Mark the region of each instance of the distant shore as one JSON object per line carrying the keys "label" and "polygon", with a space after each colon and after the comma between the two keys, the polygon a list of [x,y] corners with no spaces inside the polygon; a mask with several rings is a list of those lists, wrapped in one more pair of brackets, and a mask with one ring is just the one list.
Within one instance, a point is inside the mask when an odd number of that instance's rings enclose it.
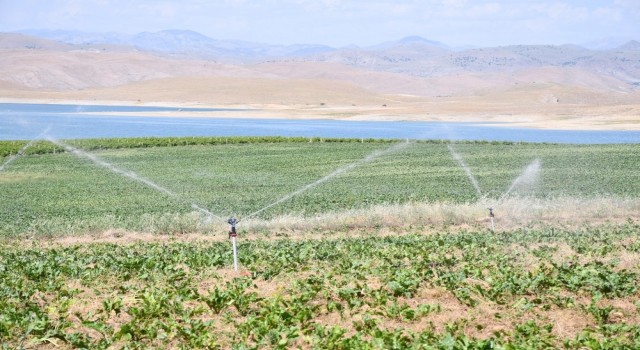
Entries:
{"label": "distant shore", "polygon": [[[525,110],[518,113],[494,106],[482,106],[475,110],[461,97],[459,105],[444,105],[425,100],[396,101],[387,105],[315,105],[293,104],[289,105],[277,104],[218,104],[202,102],[180,101],[143,101],[82,99],[63,97],[18,97],[9,97],[5,94],[0,99],[0,103],[59,104],[85,105],[136,106],[153,106],[183,108],[206,108],[239,109],[243,112],[215,111],[199,112],[195,111],[127,112],[121,115],[153,117],[227,118],[284,119],[302,120],[309,119],[349,120],[360,121],[393,121],[456,122],[489,123],[495,126],[555,130],[588,130],[635,131],[640,130],[640,106],[597,106],[580,108],[581,114],[554,113],[554,111],[537,111]],[[118,115],[118,113],[109,113],[109,115]]]}

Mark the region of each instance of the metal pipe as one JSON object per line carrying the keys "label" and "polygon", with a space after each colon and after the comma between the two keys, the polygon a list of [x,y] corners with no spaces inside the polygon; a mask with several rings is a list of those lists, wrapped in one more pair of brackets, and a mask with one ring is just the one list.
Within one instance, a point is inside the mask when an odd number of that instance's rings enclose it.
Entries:
{"label": "metal pipe", "polygon": [[233,255],[233,259],[234,271],[238,271],[238,259],[237,250],[236,237],[234,236],[230,239],[232,239]]}
{"label": "metal pipe", "polygon": [[227,220],[227,222],[230,226],[229,233],[229,238],[230,238],[232,242],[233,256],[233,262],[234,270],[238,272],[238,263],[237,244],[236,240],[237,234],[236,229],[236,225],[238,222],[237,218],[232,217]]}

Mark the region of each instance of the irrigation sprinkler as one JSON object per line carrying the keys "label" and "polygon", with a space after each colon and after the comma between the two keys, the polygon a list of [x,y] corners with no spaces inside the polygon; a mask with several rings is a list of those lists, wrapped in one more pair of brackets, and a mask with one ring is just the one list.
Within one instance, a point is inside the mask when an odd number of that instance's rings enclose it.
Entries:
{"label": "irrigation sprinkler", "polygon": [[493,208],[488,208],[489,212],[489,214],[491,225],[492,232],[495,232],[494,219],[495,214],[494,216]]}
{"label": "irrigation sprinkler", "polygon": [[237,234],[236,229],[236,225],[238,222],[237,218],[231,217],[227,220],[227,222],[230,226],[229,231],[229,237],[232,242],[233,256],[234,271],[238,271],[238,264],[237,245],[236,240]]}

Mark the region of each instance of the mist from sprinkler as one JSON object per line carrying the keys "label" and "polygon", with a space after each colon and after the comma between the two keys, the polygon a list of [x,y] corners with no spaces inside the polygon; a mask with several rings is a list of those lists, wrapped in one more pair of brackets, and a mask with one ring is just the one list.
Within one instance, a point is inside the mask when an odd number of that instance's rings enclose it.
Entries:
{"label": "mist from sprinkler", "polygon": [[32,144],[36,142],[36,139],[30,141],[24,146],[15,154],[8,157],[0,166],[0,171],[3,171],[5,167],[24,154],[24,153]]}
{"label": "mist from sprinkler", "polygon": [[[80,158],[85,158],[102,167],[115,173],[126,177],[141,183],[157,191],[167,195],[180,201],[188,203],[177,194],[139,175],[132,171],[121,169],[115,166],[92,154],[86,152],[64,143],[63,142],[52,137],[49,136],[45,139],[63,148],[68,152]],[[222,217],[214,214],[208,210],[194,203],[189,203],[192,208],[206,214],[210,218],[217,218],[223,220]]]}
{"label": "mist from sprinkler", "polygon": [[[541,163],[540,159],[536,159],[530,163],[512,183],[505,193],[497,200],[500,202],[516,189],[524,187],[531,187],[538,181],[541,167]],[[495,232],[495,228],[494,219],[495,215],[493,211],[493,207],[488,208],[489,212],[489,216],[491,224],[491,228],[492,232]]]}
{"label": "mist from sprinkler", "polygon": [[513,182],[506,192],[500,197],[500,201],[501,200],[508,196],[514,189],[525,187],[530,187],[534,185],[538,181],[541,167],[541,163],[540,159],[536,159],[531,162]]}
{"label": "mist from sprinkler", "polygon": [[466,164],[461,156],[455,150],[452,144],[447,145],[447,146],[451,154],[454,159],[464,171],[480,197],[482,196],[482,192],[480,188],[479,184],[477,180],[470,169]]}
{"label": "mist from sprinkler", "polygon": [[455,131],[448,125],[450,124],[445,124],[441,129],[443,133],[447,135],[446,139],[449,141],[447,147],[453,158],[463,170],[467,176],[477,193],[479,197],[482,197],[482,192],[478,182],[476,178],[471,170],[467,165],[464,160],[462,156],[456,151],[453,143],[456,138],[455,135]]}
{"label": "mist from sprinkler", "polygon": [[[518,177],[514,179],[507,191],[497,200],[501,201],[509,195],[510,193],[519,188],[533,186],[538,180],[541,167],[541,163],[540,159],[535,159],[524,169]],[[464,171],[474,187],[479,196],[483,196],[478,182],[471,170],[465,163],[463,158],[455,149],[452,144],[447,145],[447,146],[453,158]],[[493,207],[488,208],[492,232],[495,232],[495,224],[494,220],[495,216]]]}
{"label": "mist from sprinkler", "polygon": [[23,155],[27,149],[33,145],[36,142],[40,140],[50,131],[51,127],[52,126],[48,126],[44,131],[34,138],[32,139],[19,150],[16,154],[9,157],[0,165],[0,172],[4,170],[4,168],[19,157]]}
{"label": "mist from sprinkler", "polygon": [[383,150],[378,150],[357,161],[336,170],[312,183],[306,185],[284,196],[272,203],[244,217],[243,220],[254,216],[277,205],[282,203],[327,181],[330,180],[339,175],[347,172],[357,167],[370,162],[379,157],[402,149],[411,144],[408,139],[406,142],[399,143]]}
{"label": "mist from sprinkler", "polygon": [[[452,144],[447,145],[447,146],[453,158],[464,171],[474,187],[479,197],[482,197],[482,192],[478,182],[471,170],[466,164],[463,159],[461,155],[457,153]],[[491,227],[492,232],[495,232],[494,215],[493,208],[488,208]]]}

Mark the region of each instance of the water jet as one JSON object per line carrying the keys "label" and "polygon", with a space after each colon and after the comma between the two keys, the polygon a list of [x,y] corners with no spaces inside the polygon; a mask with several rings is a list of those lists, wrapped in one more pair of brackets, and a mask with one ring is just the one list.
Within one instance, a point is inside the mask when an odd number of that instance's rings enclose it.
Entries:
{"label": "water jet", "polygon": [[532,188],[535,184],[539,178],[541,163],[540,159],[536,159],[531,162],[513,182],[506,192],[500,197],[500,201],[510,194],[514,189],[519,188],[527,187]]}
{"label": "water jet", "polygon": [[16,159],[24,154],[24,152],[36,142],[39,140],[46,134],[50,131],[51,127],[52,126],[48,126],[45,130],[26,144],[14,155],[9,156],[0,166],[0,172],[4,170],[4,168]]}
{"label": "water jet", "polygon": [[65,143],[52,137],[49,136],[45,139],[61,147],[70,153],[80,158],[85,158],[102,167],[115,173],[126,177],[141,183],[155,190],[178,200],[184,203],[189,203],[192,208],[201,212],[207,215],[211,218],[216,218],[223,219],[223,218],[200,206],[195,203],[191,203],[185,200],[175,193],[129,170],[124,170],[117,167],[92,154],[86,152]]}
{"label": "water jet", "polygon": [[357,161],[338,169],[327,175],[288,194],[284,196],[272,203],[250,214],[243,218],[244,219],[254,216],[295,196],[300,194],[329,180],[339,175],[349,171],[361,165],[368,163],[381,156],[399,150],[408,146],[411,143],[408,141],[396,144],[384,150],[378,150]]}
{"label": "water jet", "polygon": [[470,169],[466,164],[461,156],[455,151],[454,147],[451,144],[447,145],[447,146],[454,159],[464,171],[474,187],[479,196],[482,196],[482,192],[479,186],[479,184],[477,180]]}

